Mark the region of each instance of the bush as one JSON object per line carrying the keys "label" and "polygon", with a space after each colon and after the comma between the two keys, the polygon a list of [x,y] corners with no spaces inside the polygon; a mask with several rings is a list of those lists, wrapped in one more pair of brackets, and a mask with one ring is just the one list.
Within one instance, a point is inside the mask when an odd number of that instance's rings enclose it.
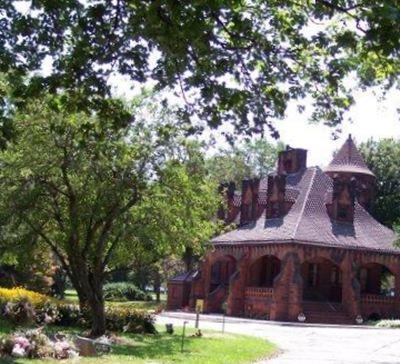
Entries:
{"label": "bush", "polygon": [[103,289],[104,295],[105,300],[114,301],[129,301],[133,300],[148,301],[152,301],[152,296],[148,293],[141,290],[132,283],[124,282],[117,282],[105,284]]}
{"label": "bush", "polygon": [[36,311],[32,305],[27,299],[23,298],[19,302],[15,302],[11,301],[3,305],[2,310],[2,315],[9,321],[15,325],[32,325],[36,320]]}
{"label": "bush", "polygon": [[381,320],[377,322],[375,322],[375,326],[377,327],[386,328],[400,328],[400,320],[398,319],[388,319],[384,320]]}
{"label": "bush", "polygon": [[18,287],[16,288],[0,288],[0,309],[3,317],[15,325],[31,325],[35,323],[42,325],[43,324],[49,324],[58,320],[58,301],[51,298],[45,295],[22,288]]}
{"label": "bush", "polygon": [[80,310],[79,305],[75,304],[69,304],[60,302],[58,305],[58,310],[59,312],[58,319],[55,323],[60,326],[86,326],[87,324]]}
{"label": "bush", "polygon": [[35,306],[39,306],[44,304],[52,300],[49,296],[25,289],[20,287],[12,288],[0,288],[0,303],[17,302],[24,300],[28,301],[31,305]]}
{"label": "bush", "polygon": [[112,307],[106,307],[106,325],[107,329],[111,331],[115,331],[133,333],[144,333],[155,334],[156,330],[154,324],[154,316],[146,311],[142,310],[133,309],[128,307]]}

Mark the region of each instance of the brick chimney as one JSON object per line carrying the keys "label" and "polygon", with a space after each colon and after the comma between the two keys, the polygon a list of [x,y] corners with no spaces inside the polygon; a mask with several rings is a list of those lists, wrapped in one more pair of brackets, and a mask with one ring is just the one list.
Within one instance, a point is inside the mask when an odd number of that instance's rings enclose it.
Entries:
{"label": "brick chimney", "polygon": [[298,148],[292,148],[288,145],[285,150],[280,152],[278,156],[278,175],[285,174],[290,174],[299,172],[307,167],[307,150]]}
{"label": "brick chimney", "polygon": [[266,218],[277,218],[282,217],[285,213],[284,199],[285,195],[286,179],[286,174],[278,174],[276,175],[268,175],[268,190],[267,197],[266,214]]}
{"label": "brick chimney", "polygon": [[234,221],[236,217],[239,212],[239,207],[235,205],[235,194],[236,186],[234,182],[224,183],[220,184],[218,190],[220,194],[223,194],[224,202],[218,211],[218,218],[225,221],[225,223],[230,223]]}

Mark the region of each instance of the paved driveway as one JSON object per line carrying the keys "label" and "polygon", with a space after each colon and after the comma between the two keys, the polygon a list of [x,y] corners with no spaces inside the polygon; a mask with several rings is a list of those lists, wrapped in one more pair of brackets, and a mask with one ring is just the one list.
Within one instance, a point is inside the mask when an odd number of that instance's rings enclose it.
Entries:
{"label": "paved driveway", "polygon": [[[400,329],[376,329],[345,326],[301,325],[235,318],[226,318],[226,331],[234,333],[246,334],[265,338],[278,345],[282,351],[281,355],[268,361],[268,364],[293,363],[299,364],[340,363],[348,364],[385,363],[400,363]],[[170,322],[181,326],[184,320],[189,321],[189,326],[194,326],[194,314],[166,312],[157,317],[157,323],[165,323]],[[221,316],[215,315],[201,315],[200,328],[208,329],[221,330]]]}

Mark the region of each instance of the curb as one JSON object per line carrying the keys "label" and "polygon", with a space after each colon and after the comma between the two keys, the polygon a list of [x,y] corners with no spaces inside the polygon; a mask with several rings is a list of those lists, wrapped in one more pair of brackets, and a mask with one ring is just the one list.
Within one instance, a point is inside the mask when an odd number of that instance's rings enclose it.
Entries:
{"label": "curb", "polygon": [[[245,323],[249,324],[253,323],[258,324],[263,324],[267,326],[295,327],[308,327],[346,329],[352,328],[353,329],[376,330],[397,330],[393,328],[376,327],[365,325],[356,325],[334,324],[303,323],[262,320],[228,316],[225,316],[225,323]],[[186,312],[176,311],[165,311],[156,316],[167,318],[174,318],[179,319],[190,320],[195,321],[195,314]],[[200,316],[203,320],[205,319],[211,322],[222,323],[222,315],[208,314],[201,314]]]}

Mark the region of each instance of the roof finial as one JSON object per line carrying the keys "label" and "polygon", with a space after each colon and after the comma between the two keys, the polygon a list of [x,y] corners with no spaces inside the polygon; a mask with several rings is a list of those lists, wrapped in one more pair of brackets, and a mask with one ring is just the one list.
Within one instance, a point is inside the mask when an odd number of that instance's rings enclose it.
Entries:
{"label": "roof finial", "polygon": [[348,140],[352,140],[352,135],[353,134],[349,133],[348,138]]}

